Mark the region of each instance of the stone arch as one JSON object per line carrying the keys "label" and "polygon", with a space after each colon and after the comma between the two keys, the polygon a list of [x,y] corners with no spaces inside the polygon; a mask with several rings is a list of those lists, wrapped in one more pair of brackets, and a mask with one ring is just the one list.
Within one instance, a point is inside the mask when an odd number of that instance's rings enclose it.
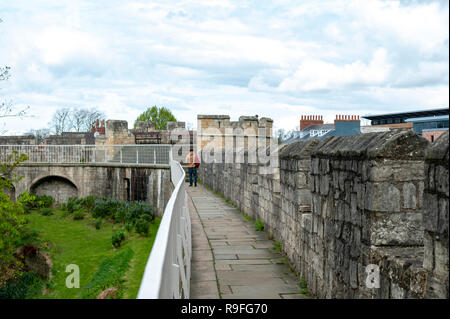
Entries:
{"label": "stone arch", "polygon": [[70,179],[64,176],[54,175],[49,175],[42,177],[38,178],[31,183],[30,188],[30,193],[37,195],[49,195],[54,198],[56,203],[60,203],[65,202],[71,197],[78,196],[78,188],[74,182]]}

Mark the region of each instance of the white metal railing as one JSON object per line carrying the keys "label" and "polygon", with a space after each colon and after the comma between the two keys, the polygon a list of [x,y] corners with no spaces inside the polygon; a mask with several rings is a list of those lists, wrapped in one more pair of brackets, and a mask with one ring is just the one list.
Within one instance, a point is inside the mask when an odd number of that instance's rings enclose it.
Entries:
{"label": "white metal railing", "polygon": [[185,182],[185,172],[180,163],[171,159],[170,165],[171,171],[171,178],[175,188],[168,202],[148,261],[145,270],[137,298],[140,299],[172,299],[189,298],[190,294],[191,258],[192,254],[191,227]]}
{"label": "white metal railing", "polygon": [[111,163],[152,165],[150,164],[166,165],[170,165],[171,146],[161,144],[147,145],[131,144],[129,145],[0,145],[0,163],[5,162],[10,154],[16,151],[21,154],[27,154],[28,160],[24,163],[54,163],[58,164],[89,163]]}

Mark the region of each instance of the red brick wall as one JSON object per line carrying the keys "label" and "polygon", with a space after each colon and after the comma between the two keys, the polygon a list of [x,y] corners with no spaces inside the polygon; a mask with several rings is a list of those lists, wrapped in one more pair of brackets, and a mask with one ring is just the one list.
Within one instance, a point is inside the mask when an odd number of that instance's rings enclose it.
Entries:
{"label": "red brick wall", "polygon": [[429,141],[432,142],[437,141],[435,140],[441,136],[441,135],[447,131],[448,130],[434,130],[432,131],[423,131],[422,133],[422,137],[423,137]]}

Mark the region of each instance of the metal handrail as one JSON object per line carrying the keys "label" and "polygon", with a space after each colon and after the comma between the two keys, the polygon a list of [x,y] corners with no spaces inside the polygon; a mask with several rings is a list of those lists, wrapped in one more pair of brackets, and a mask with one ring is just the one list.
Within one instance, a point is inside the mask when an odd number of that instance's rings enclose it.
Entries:
{"label": "metal handrail", "polygon": [[0,145],[0,163],[8,161],[8,156],[15,151],[21,154],[26,154],[29,159],[23,163],[67,164],[94,163],[138,164],[153,165],[170,165],[171,145],[161,144],[142,145],[138,144],[110,145],[104,144],[102,145]]}
{"label": "metal handrail", "polygon": [[171,178],[175,188],[166,206],[163,217],[148,260],[137,298],[140,299],[172,299],[189,298],[190,294],[190,282],[192,249],[191,234],[191,222],[190,218],[185,185],[185,172],[179,163],[171,159]]}

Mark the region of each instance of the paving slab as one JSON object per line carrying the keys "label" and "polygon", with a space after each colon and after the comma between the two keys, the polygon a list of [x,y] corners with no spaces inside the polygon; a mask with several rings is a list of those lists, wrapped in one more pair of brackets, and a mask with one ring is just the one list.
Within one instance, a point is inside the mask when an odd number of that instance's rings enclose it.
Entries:
{"label": "paving slab", "polygon": [[275,243],[269,239],[266,233],[256,231],[253,222],[246,220],[238,210],[228,204],[224,200],[202,186],[188,188],[190,202],[191,216],[195,216],[195,228],[193,225],[193,257],[191,283],[191,298],[258,299],[304,299],[309,297],[299,293],[301,289],[298,285],[299,280],[290,270],[288,265],[284,262],[285,258],[273,248]]}

